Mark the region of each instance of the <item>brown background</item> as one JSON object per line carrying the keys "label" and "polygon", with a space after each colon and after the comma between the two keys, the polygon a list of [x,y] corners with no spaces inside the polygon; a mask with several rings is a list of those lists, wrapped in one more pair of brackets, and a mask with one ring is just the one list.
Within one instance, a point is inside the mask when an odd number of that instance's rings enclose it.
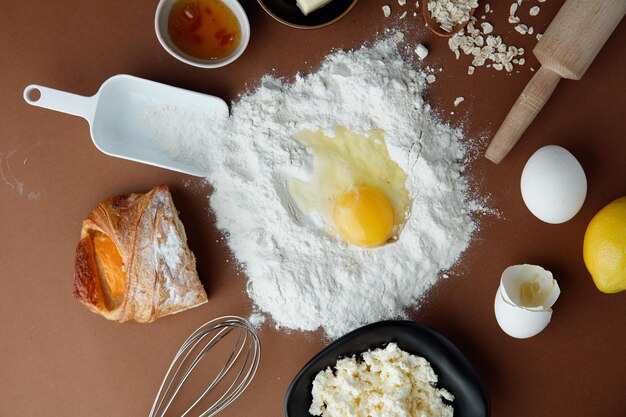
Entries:
{"label": "brown background", "polygon": [[[385,27],[399,26],[411,44],[422,42],[432,51],[425,63],[443,69],[426,97],[453,125],[463,124],[469,136],[484,149],[485,139],[494,133],[537,65],[530,51],[536,42],[534,36],[520,36],[505,21],[509,4],[492,4],[496,10],[488,18],[513,44],[527,48],[527,63],[513,76],[480,67],[472,78],[465,73],[470,59],[455,60],[445,41],[424,30],[421,15],[399,20],[400,8],[394,0],[392,17],[384,19],[380,1],[362,0],[345,19],[326,29],[308,32],[287,28],[269,18],[253,0],[242,1],[251,21],[252,39],[241,59],[220,70],[202,70],[177,62],[160,47],[152,29],[156,1],[1,1],[0,47],[0,148],[3,177],[0,186],[0,295],[0,416],[146,416],[167,364],[183,339],[200,324],[222,314],[248,315],[252,306],[245,292],[245,277],[238,273],[231,254],[221,238],[208,207],[210,188],[197,179],[100,154],[90,141],[87,123],[79,118],[28,106],[21,97],[26,84],[36,83],[85,95],[94,94],[104,80],[117,73],[126,73],[233,100],[247,88],[254,88],[262,75],[271,71],[291,78],[297,71],[310,71],[334,48],[353,48],[384,34]],[[605,295],[596,290],[581,258],[582,239],[587,223],[598,209],[626,192],[625,106],[626,26],[620,25],[582,81],[562,81],[550,102],[509,157],[499,167],[479,158],[467,170],[478,192],[491,195],[491,205],[502,212],[503,218],[483,217],[475,240],[449,278],[435,287],[412,318],[439,330],[460,347],[487,383],[495,416],[623,415],[625,407],[626,353],[626,294]],[[169,184],[189,236],[189,244],[198,257],[198,269],[210,298],[208,305],[146,325],[111,323],[89,312],[71,297],[74,251],[83,218],[99,201],[121,193],[142,192],[159,183]],[[524,163],[533,152],[546,143],[563,145],[579,159],[587,173],[589,190],[583,209],[573,220],[561,225],[547,225],[534,218],[522,203],[518,183]],[[542,334],[528,340],[516,340],[505,335],[498,327],[493,314],[493,299],[503,268],[516,263],[537,263],[553,271],[562,289],[551,324]],[[286,387],[300,368],[327,343],[320,332],[306,334],[276,330],[268,323],[259,331],[264,351],[258,375],[246,393],[222,416],[280,416]],[[529,1],[518,14],[542,32],[563,1],[547,0],[537,18],[528,17]],[[451,105],[457,95],[467,99],[457,109]],[[23,183],[22,194],[15,187],[17,181]]]}

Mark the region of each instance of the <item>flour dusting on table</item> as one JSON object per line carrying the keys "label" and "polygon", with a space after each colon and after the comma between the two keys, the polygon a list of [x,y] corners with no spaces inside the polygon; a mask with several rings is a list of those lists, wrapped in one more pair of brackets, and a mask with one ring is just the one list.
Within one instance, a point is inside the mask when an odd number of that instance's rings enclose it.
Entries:
{"label": "flour dusting on table", "polygon": [[[471,212],[481,210],[481,205],[469,199],[467,180],[462,176],[467,150],[460,132],[438,121],[422,97],[427,77],[402,58],[392,38],[350,52],[338,51],[328,56],[317,71],[308,75],[298,75],[292,83],[266,75],[256,91],[244,95],[233,105],[229,119],[217,121],[200,113],[173,108],[152,109],[145,117],[157,134],[159,146],[172,156],[194,162],[206,169],[207,179],[215,188],[210,200],[219,228],[224,232],[229,246],[248,278],[248,292],[260,312],[269,314],[278,327],[309,331],[322,327],[329,337],[335,338],[361,325],[383,319],[405,317],[405,308],[418,304],[423,295],[437,280],[441,272],[452,267],[469,244],[475,226]],[[412,198],[410,213],[397,241],[375,249],[365,249],[349,245],[317,228],[298,210],[289,196],[287,183],[290,177],[303,175],[310,171],[312,155],[292,137],[305,129],[323,129],[331,135],[337,126],[344,126],[358,133],[383,129],[390,156],[407,174],[406,186]]]}

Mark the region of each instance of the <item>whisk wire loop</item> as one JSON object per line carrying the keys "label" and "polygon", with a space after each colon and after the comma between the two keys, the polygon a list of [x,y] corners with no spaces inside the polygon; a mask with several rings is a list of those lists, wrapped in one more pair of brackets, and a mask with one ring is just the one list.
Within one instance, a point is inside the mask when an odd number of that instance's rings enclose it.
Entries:
{"label": "whisk wire loop", "polygon": [[[259,338],[251,324],[243,318],[236,316],[223,316],[210,321],[196,329],[188,339],[180,347],[168,369],[162,382],[148,417],[164,417],[181,390],[198,364],[221,342],[228,338],[233,332],[237,332],[229,354],[224,364],[199,397],[179,417],[185,417],[222,383],[225,388],[222,394],[205,410],[197,416],[202,417],[211,417],[216,415],[237,399],[245,390],[249,386],[257,371],[261,353]],[[226,378],[233,378],[230,383]]]}

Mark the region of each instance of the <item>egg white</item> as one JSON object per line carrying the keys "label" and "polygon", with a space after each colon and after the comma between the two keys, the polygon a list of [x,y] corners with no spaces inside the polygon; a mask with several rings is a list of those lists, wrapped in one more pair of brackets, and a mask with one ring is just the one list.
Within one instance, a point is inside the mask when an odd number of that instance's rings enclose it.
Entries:
{"label": "egg white", "polygon": [[389,199],[394,211],[394,226],[393,235],[397,237],[407,217],[411,204],[411,199],[405,185],[407,174],[390,158],[382,130],[376,130],[367,135],[354,132],[339,125],[335,131],[335,136],[328,135],[322,130],[315,131],[305,130],[295,135],[294,139],[306,146],[312,153],[314,158],[312,175],[306,179],[291,177],[288,191],[299,209],[308,216],[321,216],[327,233],[336,234],[336,229],[333,219],[333,210],[337,199],[348,190],[358,186],[370,186],[378,189]]}

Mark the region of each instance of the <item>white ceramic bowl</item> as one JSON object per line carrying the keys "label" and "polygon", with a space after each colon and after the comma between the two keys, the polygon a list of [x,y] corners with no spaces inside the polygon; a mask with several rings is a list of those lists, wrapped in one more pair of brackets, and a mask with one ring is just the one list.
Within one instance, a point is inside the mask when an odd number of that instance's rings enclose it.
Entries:
{"label": "white ceramic bowl", "polygon": [[177,59],[190,65],[203,68],[218,68],[226,65],[234,61],[243,53],[247,46],[250,38],[250,27],[248,18],[243,8],[237,0],[221,0],[235,15],[239,23],[241,30],[241,38],[239,44],[232,54],[224,58],[215,60],[199,59],[189,55],[179,49],[171,40],[168,30],[168,19],[170,11],[173,5],[177,0],[160,0],[156,10],[155,19],[155,31],[158,39],[161,44],[168,53]]}

